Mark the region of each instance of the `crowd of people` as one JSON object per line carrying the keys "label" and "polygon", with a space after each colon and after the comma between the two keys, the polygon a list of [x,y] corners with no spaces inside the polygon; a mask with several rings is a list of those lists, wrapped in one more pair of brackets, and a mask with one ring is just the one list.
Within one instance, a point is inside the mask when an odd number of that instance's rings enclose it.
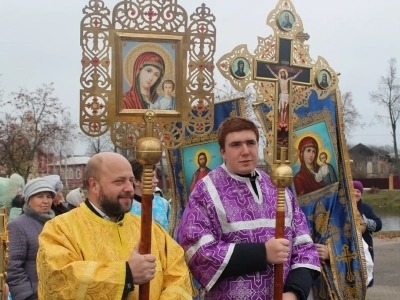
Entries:
{"label": "crowd of people", "polygon": [[[138,299],[138,286],[150,282],[150,299],[239,299],[274,299],[274,272],[276,264],[283,264],[283,299],[308,300],[314,280],[320,276],[321,264],[330,259],[326,245],[314,243],[304,214],[289,188],[285,192],[284,238],[274,238],[277,206],[277,189],[267,174],[257,168],[259,133],[254,123],[246,118],[232,117],[223,122],[218,131],[218,142],[224,163],[200,178],[192,188],[178,228],[176,241],[170,235],[169,223],[172,202],[165,200],[159,187],[154,165],[152,182],[153,198],[153,216],[150,253],[139,253],[141,218],[141,202],[143,194],[143,167],[137,160],[129,161],[120,154],[108,152],[94,155],[87,164],[85,177],[86,197],[82,188],[73,189],[63,198],[64,187],[58,174],[31,179],[9,200],[12,204],[9,217],[9,260],[7,282],[12,299]],[[353,181],[356,204],[360,215],[362,236],[367,245],[365,249],[373,260],[372,233],[382,229],[382,222],[369,205],[362,202],[363,187],[361,182]],[[372,272],[367,284],[372,287]]]}

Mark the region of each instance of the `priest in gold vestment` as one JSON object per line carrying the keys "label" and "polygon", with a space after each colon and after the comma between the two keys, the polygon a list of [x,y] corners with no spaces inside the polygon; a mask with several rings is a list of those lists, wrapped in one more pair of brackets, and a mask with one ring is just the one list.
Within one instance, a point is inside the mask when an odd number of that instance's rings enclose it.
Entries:
{"label": "priest in gold vestment", "polygon": [[151,253],[142,255],[137,252],[140,235],[140,217],[129,213],[133,197],[133,176],[130,164],[123,156],[115,153],[100,153],[91,158],[86,168],[86,180],[88,184],[88,200],[78,208],[56,218],[45,226],[39,238],[39,249],[37,259],[37,268],[39,280],[38,293],[40,299],[138,299],[138,285],[150,281],[150,299],[191,299],[194,293],[190,274],[185,262],[183,249],[175,242],[161,226],[153,222],[151,248]]}

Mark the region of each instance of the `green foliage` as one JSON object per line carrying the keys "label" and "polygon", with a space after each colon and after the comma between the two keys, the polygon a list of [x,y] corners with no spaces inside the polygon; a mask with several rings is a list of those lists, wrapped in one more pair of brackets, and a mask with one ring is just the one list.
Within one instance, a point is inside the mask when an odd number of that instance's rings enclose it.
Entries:
{"label": "green foliage", "polygon": [[383,206],[390,207],[400,207],[400,190],[383,190],[375,189],[378,191],[374,193],[368,193],[370,192],[364,190],[364,192],[362,196],[362,201],[371,205],[375,207]]}

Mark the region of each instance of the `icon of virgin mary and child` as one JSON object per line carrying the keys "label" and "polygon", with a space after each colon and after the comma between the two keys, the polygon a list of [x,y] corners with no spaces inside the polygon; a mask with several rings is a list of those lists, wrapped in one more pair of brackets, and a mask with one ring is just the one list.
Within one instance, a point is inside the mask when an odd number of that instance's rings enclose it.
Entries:
{"label": "icon of virgin mary and child", "polygon": [[[300,163],[300,170],[294,177],[294,183],[297,195],[304,195],[322,188],[338,181],[335,171],[332,165],[327,162],[328,156],[326,152],[319,153],[318,144],[314,138],[307,136],[300,141],[298,148]],[[323,164],[319,165],[317,162],[318,156]]]}
{"label": "icon of virgin mary and child", "polygon": [[[154,52],[144,52],[138,56],[133,65],[133,78],[130,90],[123,95],[123,109],[143,109],[166,110],[175,110],[175,97],[171,95],[175,89],[175,83],[171,80],[166,80],[162,81],[165,73],[165,64],[163,58],[158,54]],[[160,95],[157,93],[157,89],[161,82],[164,95]]]}

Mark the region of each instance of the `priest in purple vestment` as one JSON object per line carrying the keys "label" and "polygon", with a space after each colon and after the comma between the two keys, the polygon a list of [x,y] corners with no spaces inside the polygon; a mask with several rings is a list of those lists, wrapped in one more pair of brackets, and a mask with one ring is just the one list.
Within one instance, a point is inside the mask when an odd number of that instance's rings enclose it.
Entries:
{"label": "priest in purple vestment", "polygon": [[306,300],[313,281],[319,275],[320,265],[316,248],[310,236],[305,217],[291,191],[286,190],[284,239],[275,239],[275,221],[277,205],[277,190],[266,173],[255,168],[259,161],[258,151],[259,131],[252,121],[237,117],[230,117],[222,123],[218,132],[218,141],[224,164],[211,171],[208,175],[200,180],[191,194],[178,229],[178,239],[185,251],[186,260],[194,276],[201,284],[200,299],[233,299],[237,300],[274,299],[273,290],[274,264],[284,263],[284,287],[283,300]]}

